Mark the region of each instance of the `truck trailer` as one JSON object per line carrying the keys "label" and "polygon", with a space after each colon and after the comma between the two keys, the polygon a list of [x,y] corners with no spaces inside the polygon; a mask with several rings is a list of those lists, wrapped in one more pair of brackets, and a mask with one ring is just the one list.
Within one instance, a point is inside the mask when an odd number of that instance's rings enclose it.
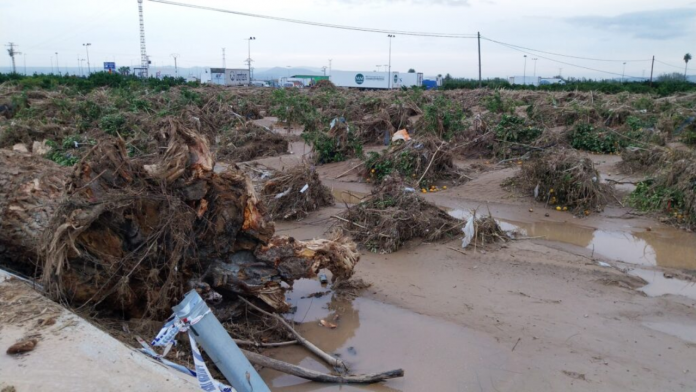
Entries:
{"label": "truck trailer", "polygon": [[391,72],[391,79],[388,72],[372,72],[350,71],[332,71],[330,79],[333,84],[339,87],[343,87],[363,89],[383,89],[419,86],[423,84],[423,73],[407,73]]}
{"label": "truck trailer", "polygon": [[406,88],[417,86],[423,86],[423,73],[399,73],[398,76],[398,80],[401,87],[408,87]]}
{"label": "truck trailer", "polygon": [[[330,77],[330,81],[335,85],[339,87],[343,87],[363,89],[386,89],[390,88],[389,77],[389,72],[372,72],[350,71],[332,71]],[[391,88],[400,88],[399,77],[398,72],[391,72]]]}
{"label": "truck trailer", "polygon": [[249,69],[236,69],[214,68],[210,68],[210,83],[213,84],[229,86],[236,86],[249,85],[250,81]]}

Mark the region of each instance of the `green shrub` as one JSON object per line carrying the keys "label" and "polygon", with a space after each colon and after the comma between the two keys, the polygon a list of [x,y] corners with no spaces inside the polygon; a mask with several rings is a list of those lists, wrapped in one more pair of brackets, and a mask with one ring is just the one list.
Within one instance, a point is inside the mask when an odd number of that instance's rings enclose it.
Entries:
{"label": "green shrub", "polygon": [[570,136],[570,143],[573,148],[588,151],[602,153],[613,153],[618,151],[627,144],[625,139],[619,137],[611,131],[605,130],[600,130],[596,129],[590,124],[583,123],[576,126]]}
{"label": "green shrub", "polygon": [[459,103],[446,97],[445,95],[441,94],[436,96],[432,103],[425,105],[423,119],[423,132],[434,134],[445,140],[451,140],[455,135],[463,132],[466,128],[464,121],[465,117],[464,112]]}
{"label": "green shrub", "polygon": [[99,127],[105,132],[110,135],[115,136],[124,136],[130,133],[130,131],[127,126],[127,122],[125,117],[122,114],[119,113],[107,115],[101,118],[99,122]]}

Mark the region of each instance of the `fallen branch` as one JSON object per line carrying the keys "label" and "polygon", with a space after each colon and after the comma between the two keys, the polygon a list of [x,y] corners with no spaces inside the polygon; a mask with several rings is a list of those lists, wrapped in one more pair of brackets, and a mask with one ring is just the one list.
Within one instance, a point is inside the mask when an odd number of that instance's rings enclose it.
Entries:
{"label": "fallen branch", "polygon": [[423,173],[419,179],[416,184],[420,184],[422,180],[429,170],[437,154],[445,143],[444,140],[438,147],[436,151],[434,152],[432,157],[428,165]]}
{"label": "fallen branch", "polygon": [[348,369],[345,363],[341,360],[330,355],[323,351],[303,337],[290,325],[289,325],[285,319],[276,314],[270,313],[262,309],[243,298],[239,297],[240,301],[241,300],[254,309],[266,315],[274,318],[283,324],[288,330],[288,331],[294,335],[298,342],[327,363],[337,369],[341,373],[346,372]]}
{"label": "fallen branch", "polygon": [[370,230],[368,228],[364,226],[346,219],[338,216],[331,216],[331,217],[354,225],[364,229],[366,230]]}
{"label": "fallen branch", "polygon": [[403,368],[380,373],[357,375],[335,375],[318,372],[264,356],[264,355],[242,350],[243,353],[252,364],[266,367],[288,374],[313,381],[329,383],[345,383],[368,384],[404,376]]}
{"label": "fallen branch", "polygon": [[268,348],[289,346],[298,344],[298,340],[293,340],[284,342],[272,343],[263,343],[252,341],[247,340],[233,339],[237,345],[242,345],[260,347]]}
{"label": "fallen branch", "polygon": [[364,161],[359,164],[340,174],[336,177],[333,179],[338,179],[351,172],[352,171],[365,164],[365,162]]}

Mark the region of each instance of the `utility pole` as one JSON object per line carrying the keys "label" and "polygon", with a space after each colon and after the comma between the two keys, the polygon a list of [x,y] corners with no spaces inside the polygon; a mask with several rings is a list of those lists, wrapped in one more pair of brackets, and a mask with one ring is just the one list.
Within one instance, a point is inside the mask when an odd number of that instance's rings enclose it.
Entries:
{"label": "utility pole", "polygon": [[178,72],[177,59],[179,56],[180,55],[175,53],[170,55],[174,58],[175,66],[175,77],[179,78],[178,77]]}
{"label": "utility pole", "polygon": [[80,75],[82,75],[81,62],[79,56],[79,54],[77,58],[78,68],[78,73],[79,71]]}
{"label": "utility pole", "polygon": [[376,65],[376,66],[378,70],[378,72],[381,72],[381,69],[382,65]]}
{"label": "utility pole", "polygon": [[17,46],[14,43],[10,42],[5,46],[9,46],[8,53],[12,60],[12,63],[13,73],[16,73],[15,58],[16,54],[17,55],[22,53],[20,52],[15,51],[14,47]]}
{"label": "utility pole", "polygon": [[256,38],[254,37],[248,37],[250,38],[246,39],[248,42],[248,56],[247,60],[249,73],[249,86],[251,86],[251,64],[252,60],[250,54],[250,44],[252,40],[256,40]]}
{"label": "utility pole", "polygon": [[654,66],[655,56],[653,55],[652,57],[652,61],[650,77],[650,86],[652,87],[653,78],[653,74]]}
{"label": "utility pole", "polygon": [[326,76],[326,71],[327,67],[325,66],[322,67],[323,75]]}
{"label": "utility pole", "polygon": [[55,73],[54,72],[53,61],[53,55],[50,56],[51,70],[51,74]]}
{"label": "utility pole", "polygon": [[534,62],[534,74],[533,78],[536,79],[536,63],[538,59],[539,58],[532,58],[532,59]]}
{"label": "utility pole", "polygon": [[221,68],[225,69],[226,67],[225,50],[225,48],[222,48],[222,61],[223,67]]}
{"label": "utility pole", "polygon": [[388,75],[388,89],[391,89],[391,48],[392,38],[394,38],[397,36],[390,34],[388,35],[389,39],[389,56]]}
{"label": "utility pole", "polygon": [[481,45],[480,40],[481,36],[479,31],[478,33],[478,55],[479,75],[479,88],[483,87],[482,86],[482,73],[481,68],[482,70],[481,63]]}
{"label": "utility pole", "polygon": [[60,71],[58,59],[58,52],[55,52],[56,58],[56,68],[58,75],[60,75]]}
{"label": "utility pole", "polygon": [[87,58],[88,71],[88,75],[91,75],[91,67],[89,57],[89,53],[88,49],[90,45],[91,47],[91,43],[83,43],[84,48],[85,46]]}
{"label": "utility pole", "polygon": [[527,54],[523,55],[524,59],[523,78],[523,85],[526,86],[526,67],[527,55],[525,55]]}
{"label": "utility pole", "polygon": [[622,75],[621,83],[624,83],[625,72],[625,68],[626,62],[623,62],[623,66]]}

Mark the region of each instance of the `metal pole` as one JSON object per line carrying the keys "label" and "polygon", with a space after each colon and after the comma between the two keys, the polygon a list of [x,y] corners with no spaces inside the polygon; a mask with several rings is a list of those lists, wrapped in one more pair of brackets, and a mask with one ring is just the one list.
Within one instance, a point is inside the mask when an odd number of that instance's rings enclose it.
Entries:
{"label": "metal pole", "polygon": [[622,78],[621,82],[624,83],[625,72],[625,68],[626,62],[623,62]]}
{"label": "metal pole", "polygon": [[479,31],[478,33],[478,51],[479,79],[479,88],[483,87],[482,86],[482,73],[481,68],[482,70],[481,63],[481,45],[480,40],[481,36]]}
{"label": "metal pole", "polygon": [[240,392],[270,392],[270,390],[218,320],[210,311],[207,305],[196,291],[192,289],[185,297],[181,303],[173,308],[175,314],[181,319],[194,319],[203,316],[198,322],[190,327],[194,340],[202,347],[216,366],[235,389]]}
{"label": "metal pole", "polygon": [[60,71],[58,57],[58,52],[55,52],[56,58],[56,66],[57,72],[60,76]]}
{"label": "metal pole", "polygon": [[654,66],[655,57],[653,54],[652,61],[650,77],[650,86],[652,87],[653,78],[653,74]]}
{"label": "metal pole", "polygon": [[523,81],[523,85],[527,86],[526,85],[526,65],[527,55],[524,55],[524,64]]}
{"label": "metal pole", "polygon": [[332,59],[329,59],[329,74],[331,77],[332,63]]}
{"label": "metal pole", "polygon": [[88,67],[88,75],[91,75],[91,68],[89,56],[89,52],[88,49],[90,45],[91,47],[91,43],[83,43],[83,47],[84,46],[86,50],[86,54]]}
{"label": "metal pole", "polygon": [[395,36],[395,35],[390,34],[388,35],[389,39],[389,56],[388,75],[388,89],[391,89],[391,48],[392,38],[396,37]]}

